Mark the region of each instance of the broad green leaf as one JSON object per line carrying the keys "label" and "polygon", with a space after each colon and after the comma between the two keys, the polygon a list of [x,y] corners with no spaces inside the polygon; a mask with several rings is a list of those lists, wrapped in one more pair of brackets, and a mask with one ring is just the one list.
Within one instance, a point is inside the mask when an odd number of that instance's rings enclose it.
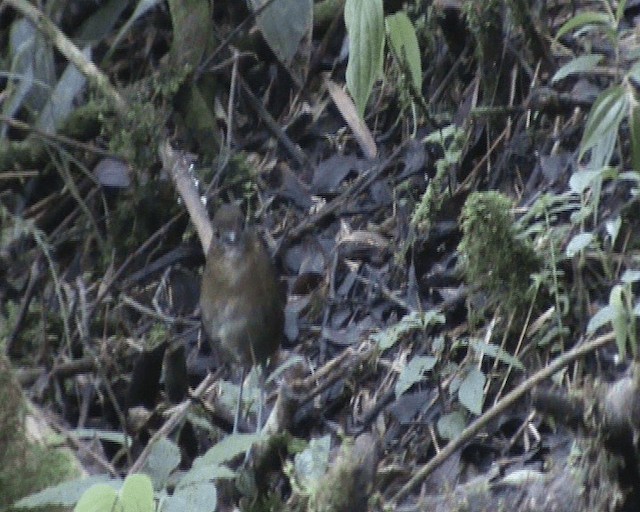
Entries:
{"label": "broad green leaf", "polygon": [[[286,68],[290,68],[302,41],[312,28],[313,20],[313,0],[279,0],[273,2],[257,15],[257,24],[267,43],[277,57]],[[265,4],[267,0],[250,0],[249,4],[254,12]]]}
{"label": "broad green leaf", "polygon": [[587,188],[592,186],[596,179],[598,179],[602,174],[601,170],[594,171],[586,170],[579,170],[581,171],[574,172],[569,180],[569,187],[571,191],[577,194],[582,194]]}
{"label": "broad green leaf", "polygon": [[138,473],[130,475],[125,479],[123,486],[120,492],[120,501],[125,512],[154,512],[154,497],[151,479],[145,474]]}
{"label": "broad green leaf", "polygon": [[552,83],[559,81],[573,74],[581,73],[593,70],[603,58],[603,55],[595,54],[591,54],[587,55],[584,55],[571,60],[560,68],[554,75],[551,80]]}
{"label": "broad green leaf", "polygon": [[484,395],[484,387],[486,380],[485,376],[478,368],[473,368],[464,378],[458,390],[458,396],[460,403],[466,407],[470,412],[477,415],[481,415]]}
{"label": "broad green leaf", "polygon": [[347,0],[344,9],[345,22],[349,38],[349,59],[346,72],[347,86],[354,100],[358,113],[362,117],[374,83],[378,76],[382,63],[382,52],[384,41],[384,24],[382,0]]}
{"label": "broad green leaf", "polygon": [[194,462],[193,467],[199,467],[202,465],[218,465],[228,461],[245,452],[255,443],[264,438],[259,434],[233,434],[226,437],[221,441],[212,447],[202,456],[197,458]]}
{"label": "broad green leaf", "polygon": [[590,244],[593,239],[593,233],[580,233],[572,238],[566,248],[566,256],[571,258],[581,251],[585,249]]}
{"label": "broad green leaf", "polygon": [[416,91],[420,93],[422,86],[422,68],[419,47],[414,27],[410,20],[404,11],[399,11],[393,15],[387,16],[385,22],[391,46],[398,59],[405,60],[410,73]]}
{"label": "broad green leaf", "polygon": [[217,490],[214,484],[209,482],[202,482],[183,488],[177,489],[172,496],[167,499],[162,508],[162,512],[182,512],[186,511],[193,512],[214,512],[217,508]]}
{"label": "broad green leaf", "polygon": [[[78,97],[85,87],[86,79],[84,75],[76,68],[74,64],[69,63],[51,93],[36,122],[36,127],[48,134],[53,134],[63,123],[75,109],[75,103]],[[82,51],[83,56],[91,61],[91,47],[87,46]]]}
{"label": "broad green leaf", "polygon": [[466,421],[464,413],[461,411],[456,411],[446,414],[440,417],[437,423],[437,429],[440,436],[447,440],[452,440],[457,438],[464,429],[466,425]]}
{"label": "broad green leaf", "polygon": [[632,166],[634,171],[640,172],[640,105],[637,103],[633,103],[630,109],[629,116],[630,142],[632,153]]}
{"label": "broad green leaf", "polygon": [[187,65],[192,70],[199,65],[203,56],[211,44],[214,29],[212,19],[212,3],[207,0],[169,0],[168,2],[172,25],[171,62],[175,66],[182,66]]}
{"label": "broad green leaf", "polygon": [[97,475],[88,478],[68,481],[52,487],[47,488],[39,492],[21,499],[12,507],[16,508],[27,508],[50,507],[59,506],[70,507],[77,503],[83,494],[90,488],[99,483],[105,483],[111,486],[115,490],[122,484],[122,480],[110,480],[108,476],[104,475]]}
{"label": "broad green leaf", "polygon": [[580,147],[579,160],[583,157],[586,152],[600,142],[603,136],[613,133],[617,133],[618,126],[627,113],[628,100],[623,87],[619,85],[611,87],[600,95],[594,104],[588,117]]}
{"label": "broad green leaf", "polygon": [[[19,18],[12,23],[10,28],[5,61],[2,71],[10,70],[9,76],[13,82],[10,87],[5,87],[1,109],[3,114],[7,117],[14,117],[20,109],[36,112],[40,111],[46,102],[50,100],[51,90],[56,81],[55,63],[52,47],[27,18]],[[9,127],[7,123],[0,126],[0,138],[4,138]]]}
{"label": "broad green leaf", "polygon": [[86,491],[82,496],[75,507],[73,512],[124,512],[124,509],[118,499],[117,492],[114,488],[107,484],[96,484]]}
{"label": "broad green leaf", "polygon": [[584,26],[589,25],[610,25],[613,21],[607,14],[589,11],[578,14],[566,22],[558,31],[556,35],[556,40],[560,38],[567,33]]}
{"label": "broad green leaf", "polygon": [[81,44],[94,44],[99,43],[102,39],[107,37],[112,31],[123,11],[128,7],[128,0],[109,0],[105,2],[101,2],[100,7],[93,12],[90,17],[86,18],[77,32],[74,32],[74,40],[83,42]]}
{"label": "broad green leaf", "polygon": [[614,309],[611,306],[607,305],[595,313],[590,320],[587,326],[587,333],[591,334],[595,332],[604,325],[613,321],[615,313]]}
{"label": "broad green leaf", "polygon": [[205,482],[209,482],[215,479],[222,478],[233,478],[236,474],[233,470],[221,465],[198,465],[200,466],[191,468],[182,478],[176,487],[177,489],[184,488]]}
{"label": "broad green leaf", "polygon": [[[605,168],[611,160],[617,140],[617,126],[614,130],[605,131],[592,148],[590,158],[586,168],[589,169],[596,170]],[[600,198],[600,190],[594,192],[596,198]],[[596,180],[595,185],[599,187],[601,186],[601,182]],[[606,177],[603,172],[602,177],[604,180]],[[592,204],[596,205],[597,201]]]}
{"label": "broad green leaf", "polygon": [[181,456],[179,447],[169,439],[161,438],[153,444],[148,458],[143,468],[143,472],[150,477],[153,484],[154,489],[158,490],[163,488],[173,470],[177,468],[180,462]]}
{"label": "broad green leaf", "polygon": [[430,370],[435,366],[437,359],[431,356],[416,356],[410,360],[400,373],[395,388],[395,395],[397,399],[400,396],[410,388],[414,384],[423,379],[424,373]]}

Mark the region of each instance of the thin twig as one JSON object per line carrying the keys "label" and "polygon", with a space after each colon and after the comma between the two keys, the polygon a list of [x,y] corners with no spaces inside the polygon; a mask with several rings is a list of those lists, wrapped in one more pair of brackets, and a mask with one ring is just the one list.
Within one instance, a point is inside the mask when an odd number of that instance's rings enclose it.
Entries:
{"label": "thin twig", "polygon": [[167,437],[186,416],[194,399],[200,398],[215,381],[217,379],[216,375],[209,373],[192,394],[192,398],[187,399],[176,406],[172,409],[171,415],[158,431],[152,437],[142,452],[129,470],[129,474],[137,473],[141,470],[148,458],[154,445],[159,439]]}

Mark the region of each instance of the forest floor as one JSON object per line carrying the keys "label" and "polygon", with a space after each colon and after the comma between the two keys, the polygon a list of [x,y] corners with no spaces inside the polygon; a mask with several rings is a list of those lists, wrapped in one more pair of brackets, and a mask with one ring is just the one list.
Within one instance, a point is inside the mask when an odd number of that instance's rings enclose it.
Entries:
{"label": "forest floor", "polygon": [[[30,3],[12,0],[0,6],[3,83],[0,148],[0,373],[14,375],[4,389],[22,390],[32,408],[78,458],[88,480],[58,494],[33,495],[32,502],[72,506],[95,482],[111,481],[117,500],[145,494],[126,475],[148,474],[158,510],[465,510],[640,510],[637,315],[639,269],[640,76],[637,2],[425,2],[359,1],[287,2],[254,15],[240,2],[148,2],[145,8],[115,1],[101,5],[72,1],[37,18]],[[223,364],[200,330],[199,289],[211,227],[208,220],[223,203],[236,202],[272,257],[286,295],[283,341],[268,365],[264,430],[255,434],[261,380],[254,370],[245,380],[239,433],[231,433],[241,373]],[[0,413],[0,450],[16,441],[15,407]],[[0,487],[14,484],[21,464],[4,461]],[[1,508],[42,485],[0,499]],[[56,27],[70,39],[51,36]],[[258,290],[261,276],[246,285]]]}

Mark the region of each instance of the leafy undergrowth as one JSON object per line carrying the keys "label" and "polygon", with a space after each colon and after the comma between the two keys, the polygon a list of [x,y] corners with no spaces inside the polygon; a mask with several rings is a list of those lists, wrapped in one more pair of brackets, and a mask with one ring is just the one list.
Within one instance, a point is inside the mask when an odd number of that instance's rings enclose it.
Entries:
{"label": "leafy undergrowth", "polygon": [[[640,78],[634,7],[619,3],[480,2],[385,2],[373,0],[277,1],[262,11],[258,0],[240,2],[142,2],[136,7],[69,3],[46,14],[71,40],[53,42],[29,23],[30,5],[10,0],[0,19],[4,91],[0,130],[0,339],[27,397],[57,423],[91,477],[25,496],[15,507],[74,507],[78,510],[222,510],[237,504],[244,510],[593,510],[637,510],[640,505],[637,439],[637,316],[640,120],[636,91]],[[287,293],[286,324],[280,351],[271,360],[266,381],[266,426],[254,435],[262,377],[253,372],[245,379],[240,433],[230,435],[239,382],[235,369],[225,368],[200,334],[198,302],[205,239],[185,192],[168,177],[177,169],[192,176],[211,213],[222,203],[237,201],[274,256]],[[0,495],[17,500],[41,485],[16,486],[28,478],[30,464],[11,461],[0,477]],[[4,414],[19,431],[24,420],[3,402]],[[21,452],[23,440],[2,434],[2,444]],[[168,141],[176,149],[170,166],[162,149]],[[89,51],[99,70],[69,65],[87,62]]]}

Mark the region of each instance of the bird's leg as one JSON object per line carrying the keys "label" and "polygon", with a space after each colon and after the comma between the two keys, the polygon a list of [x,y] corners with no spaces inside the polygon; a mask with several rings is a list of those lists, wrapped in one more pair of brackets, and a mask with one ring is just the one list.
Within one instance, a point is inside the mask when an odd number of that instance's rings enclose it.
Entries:
{"label": "bird's leg", "polygon": [[246,369],[243,367],[242,369],[239,393],[237,405],[235,413],[233,429],[233,434],[237,433],[240,417],[242,407],[243,389],[244,382],[246,373]]}

